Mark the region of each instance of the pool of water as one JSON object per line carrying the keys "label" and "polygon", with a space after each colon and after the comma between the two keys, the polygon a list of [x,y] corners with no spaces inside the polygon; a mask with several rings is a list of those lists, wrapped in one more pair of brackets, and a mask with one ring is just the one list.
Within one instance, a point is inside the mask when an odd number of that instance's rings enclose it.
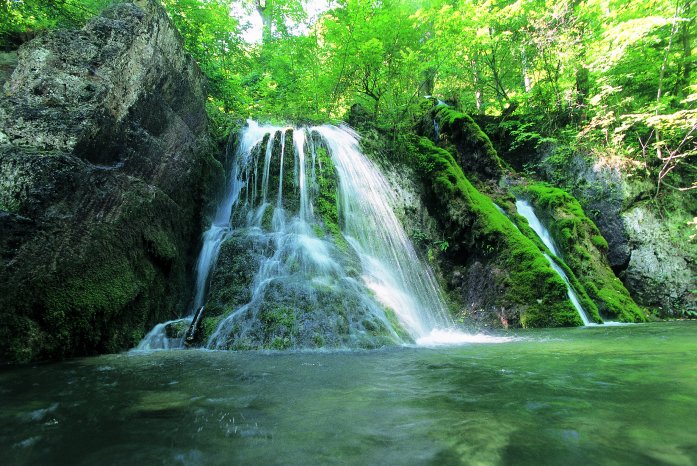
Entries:
{"label": "pool of water", "polygon": [[374,351],[270,353],[250,352],[171,351],[113,355],[0,370],[0,464],[507,464],[697,464],[697,322],[640,325],[514,332],[496,344],[469,343],[456,346],[394,348]]}

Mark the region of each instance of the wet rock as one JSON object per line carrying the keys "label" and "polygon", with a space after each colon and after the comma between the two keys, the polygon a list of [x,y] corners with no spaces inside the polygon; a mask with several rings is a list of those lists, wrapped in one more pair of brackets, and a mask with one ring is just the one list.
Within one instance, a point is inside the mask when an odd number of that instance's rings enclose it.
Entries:
{"label": "wet rock", "polygon": [[[677,316],[686,310],[694,310],[697,306],[692,290],[696,289],[697,265],[697,245],[688,239],[689,229],[687,222],[694,217],[694,193],[666,193],[661,208],[651,201],[655,193],[655,183],[638,170],[613,159],[592,159],[577,153],[564,152],[564,148],[549,146],[544,149],[540,170],[546,179],[565,188],[580,201],[586,213],[595,223],[608,244],[608,261],[636,302],[661,316]],[[658,218],[658,209],[666,210],[663,218]]]}
{"label": "wet rock", "polygon": [[17,53],[14,51],[8,52],[4,52],[0,51],[0,86],[2,86],[9,78],[17,65]]}
{"label": "wet rock", "polygon": [[19,47],[18,61],[0,99],[0,218],[2,224],[0,282],[0,358],[1,362],[53,358],[121,350],[134,345],[153,324],[187,312],[192,270],[201,229],[201,211],[208,181],[220,173],[220,165],[212,158],[207,129],[204,78],[192,59],[184,53],[180,36],[156,2],[140,0],[139,5],[121,3],[90,22],[81,30],[53,30]]}

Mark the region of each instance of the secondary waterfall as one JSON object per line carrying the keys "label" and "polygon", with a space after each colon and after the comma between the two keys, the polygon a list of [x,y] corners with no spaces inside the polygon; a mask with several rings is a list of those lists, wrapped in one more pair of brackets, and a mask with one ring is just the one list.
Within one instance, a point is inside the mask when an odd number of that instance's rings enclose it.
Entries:
{"label": "secondary waterfall", "polygon": [[[548,230],[544,226],[536,215],[531,205],[526,200],[516,199],[516,208],[519,214],[526,218],[530,226],[535,232],[549,250],[557,257],[561,257]],[[556,271],[566,284],[568,297],[578,312],[585,326],[591,325],[591,323],[582,307],[578,298],[564,270],[547,254],[543,253],[545,257],[549,262],[553,269]]]}

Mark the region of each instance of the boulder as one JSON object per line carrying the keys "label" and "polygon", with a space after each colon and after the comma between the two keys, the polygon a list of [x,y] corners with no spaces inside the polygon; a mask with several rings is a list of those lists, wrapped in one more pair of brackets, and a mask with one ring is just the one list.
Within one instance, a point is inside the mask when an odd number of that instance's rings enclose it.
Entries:
{"label": "boulder", "polygon": [[213,157],[205,109],[205,79],[195,63],[183,50],[181,38],[162,8],[153,1],[117,5],[90,21],[82,30],[53,30],[22,45],[18,52],[18,62],[0,97],[0,315],[0,362],[31,361],[122,350],[134,345],[153,324],[188,312],[194,262],[198,248],[202,219],[201,207],[208,194],[209,181],[223,172]]}

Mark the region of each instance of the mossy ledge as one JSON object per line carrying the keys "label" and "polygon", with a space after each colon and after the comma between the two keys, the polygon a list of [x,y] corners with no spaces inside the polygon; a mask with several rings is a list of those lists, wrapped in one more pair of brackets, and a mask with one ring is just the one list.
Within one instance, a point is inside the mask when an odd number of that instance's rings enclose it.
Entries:
{"label": "mossy ledge", "polygon": [[498,180],[504,172],[504,166],[489,138],[469,115],[459,112],[451,107],[442,104],[436,106],[431,113],[432,118],[438,123],[440,130],[438,145],[457,155],[455,159],[467,177],[471,178],[478,184],[490,180]]}
{"label": "mossy ledge", "polygon": [[542,183],[520,185],[516,191],[532,203],[536,211],[551,233],[564,261],[572,271],[590,298],[597,306],[602,316],[611,319],[617,319],[623,322],[645,322],[646,316],[635,303],[622,283],[614,274],[607,259],[607,243],[592,220],[587,217],[579,203],[574,197],[561,189]]}
{"label": "mossy ledge", "polygon": [[[448,260],[466,269],[470,275],[486,270],[489,275],[489,287],[488,298],[483,300],[489,311],[505,317],[509,324],[525,327],[550,327],[583,325],[580,317],[567,298],[566,285],[551,267],[536,245],[516,229],[509,219],[497,210],[492,200],[475,189],[466,177],[449,151],[435,146],[428,138],[414,137],[409,140],[410,155],[424,183],[426,203],[447,236],[453,239],[447,252]],[[468,310],[463,308],[462,313],[465,318]]]}

